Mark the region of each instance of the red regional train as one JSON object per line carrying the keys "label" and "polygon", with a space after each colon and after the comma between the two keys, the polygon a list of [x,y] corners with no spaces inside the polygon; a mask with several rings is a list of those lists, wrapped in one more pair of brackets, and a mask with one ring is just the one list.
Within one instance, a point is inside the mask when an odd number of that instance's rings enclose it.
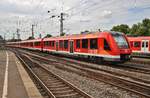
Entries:
{"label": "red regional train", "polygon": [[145,37],[128,37],[128,38],[130,45],[131,48],[134,55],[144,56],[145,55],[150,55],[150,36],[148,37],[149,36]]}
{"label": "red regional train", "polygon": [[79,34],[71,35],[60,37],[55,37],[39,39],[29,40],[17,42],[13,42],[7,43],[8,46],[15,47],[30,49],[35,50],[46,51],[48,52],[60,54],[73,56],[84,57],[94,60],[103,61],[112,61],[117,62],[130,60],[130,55],[132,51],[131,52],[130,46],[128,42],[127,37],[122,33],[109,31],[106,31],[102,32],[98,32],[86,34]]}

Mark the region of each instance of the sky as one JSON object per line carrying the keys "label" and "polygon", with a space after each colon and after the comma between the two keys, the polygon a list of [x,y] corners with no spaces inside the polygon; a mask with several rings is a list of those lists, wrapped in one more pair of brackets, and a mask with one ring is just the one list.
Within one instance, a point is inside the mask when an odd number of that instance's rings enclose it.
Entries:
{"label": "sky", "polygon": [[[38,38],[40,33],[41,33],[43,37],[47,34],[51,34],[51,35],[55,36],[59,35],[60,27],[60,22],[58,17],[50,18],[54,15],[59,17],[60,13],[64,13],[64,31],[68,34],[77,34],[83,31],[87,30],[92,31],[96,31],[100,28],[102,31],[105,30],[109,30],[115,25],[123,24],[127,24],[130,26],[137,23],[142,21],[145,18],[150,18],[150,0],[0,0],[0,35],[4,36],[5,34],[6,39],[10,39],[14,36],[12,35],[14,34],[16,38],[16,34],[17,28],[21,30],[19,32],[21,36],[21,39],[27,39],[30,35],[31,37],[31,24],[35,25],[34,30],[35,38]],[[50,13],[47,12],[50,11]]]}

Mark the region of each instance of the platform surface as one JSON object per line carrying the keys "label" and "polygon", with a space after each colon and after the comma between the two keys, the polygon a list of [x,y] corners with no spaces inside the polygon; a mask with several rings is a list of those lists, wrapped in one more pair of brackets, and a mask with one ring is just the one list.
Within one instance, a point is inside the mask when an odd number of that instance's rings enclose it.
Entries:
{"label": "platform surface", "polygon": [[41,94],[39,92],[34,84],[27,73],[22,65],[17,58],[13,52],[4,50],[0,50],[0,98],[42,98]]}

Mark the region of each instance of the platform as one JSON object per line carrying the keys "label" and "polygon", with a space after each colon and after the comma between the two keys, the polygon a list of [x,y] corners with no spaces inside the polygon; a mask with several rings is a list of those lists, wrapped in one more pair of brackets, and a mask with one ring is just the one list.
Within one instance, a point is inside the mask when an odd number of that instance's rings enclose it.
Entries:
{"label": "platform", "polygon": [[0,50],[0,97],[3,98],[42,98],[42,97],[38,90],[34,84],[25,70],[15,55],[15,54],[9,51],[4,50]]}

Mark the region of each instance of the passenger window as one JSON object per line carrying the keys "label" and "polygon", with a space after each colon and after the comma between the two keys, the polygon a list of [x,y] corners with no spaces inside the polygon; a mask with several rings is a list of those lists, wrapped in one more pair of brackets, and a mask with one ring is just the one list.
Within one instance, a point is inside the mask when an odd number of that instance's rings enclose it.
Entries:
{"label": "passenger window", "polygon": [[55,46],[55,42],[53,40],[51,43],[52,48],[53,47]]}
{"label": "passenger window", "polygon": [[35,46],[40,46],[40,42],[35,42]]}
{"label": "passenger window", "polygon": [[33,47],[33,43],[30,43],[30,46]]}
{"label": "passenger window", "polygon": [[82,39],[82,48],[88,48],[88,39]]}
{"label": "passenger window", "polygon": [[59,48],[63,48],[63,41],[59,41]]}
{"label": "passenger window", "polygon": [[50,42],[49,41],[45,41],[44,44],[44,46],[50,46]]}
{"label": "passenger window", "polygon": [[146,47],[148,47],[148,42],[146,42]]}
{"label": "passenger window", "polygon": [[80,48],[80,40],[76,40],[76,48]]}
{"label": "passenger window", "polygon": [[67,49],[68,47],[68,40],[65,40],[64,43],[64,48]]}
{"label": "passenger window", "polygon": [[104,50],[111,50],[109,45],[107,41],[106,40],[105,38],[104,41]]}
{"label": "passenger window", "polygon": [[52,46],[52,42],[50,40],[49,44],[50,48]]}
{"label": "passenger window", "polygon": [[140,47],[140,42],[134,42],[134,47]]}
{"label": "passenger window", "polygon": [[142,47],[144,47],[144,42],[142,42]]}
{"label": "passenger window", "polygon": [[90,39],[90,49],[98,49],[98,43],[97,39]]}

